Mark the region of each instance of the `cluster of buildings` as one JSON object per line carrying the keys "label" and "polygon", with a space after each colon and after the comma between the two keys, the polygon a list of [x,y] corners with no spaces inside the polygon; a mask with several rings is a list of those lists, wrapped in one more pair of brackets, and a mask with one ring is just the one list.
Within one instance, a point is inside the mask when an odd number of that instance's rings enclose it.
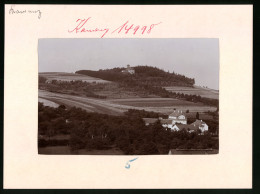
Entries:
{"label": "cluster of buildings", "polygon": [[190,124],[187,124],[187,119],[185,115],[182,111],[178,110],[176,110],[168,116],[168,119],[158,118],[143,118],[144,121],[146,126],[156,123],[159,120],[163,127],[172,130],[170,131],[175,131],[186,130],[191,133],[192,132],[198,132],[198,131],[202,132],[202,134],[206,131],[208,131],[208,126],[204,121],[200,120],[197,119],[196,121]]}

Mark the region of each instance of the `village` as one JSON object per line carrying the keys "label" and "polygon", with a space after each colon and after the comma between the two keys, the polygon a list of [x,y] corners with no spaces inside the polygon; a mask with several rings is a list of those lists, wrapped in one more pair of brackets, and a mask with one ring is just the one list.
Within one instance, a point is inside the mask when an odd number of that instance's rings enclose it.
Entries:
{"label": "village", "polygon": [[182,110],[174,110],[174,112],[169,115],[167,120],[160,117],[158,118],[143,118],[144,121],[146,126],[152,125],[153,124],[159,121],[162,125],[165,128],[171,130],[169,131],[174,131],[187,130],[189,133],[196,132],[202,135],[207,131],[208,131],[208,126],[204,121],[196,119],[196,121],[190,124],[187,124],[187,119],[185,115]]}

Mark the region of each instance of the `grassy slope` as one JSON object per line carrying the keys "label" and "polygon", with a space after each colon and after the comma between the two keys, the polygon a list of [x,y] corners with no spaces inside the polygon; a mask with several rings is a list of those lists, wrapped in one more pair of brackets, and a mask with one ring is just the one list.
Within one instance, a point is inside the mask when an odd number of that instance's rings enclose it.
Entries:
{"label": "grassy slope", "polygon": [[[209,110],[214,111],[217,109],[214,107],[206,106],[199,103],[195,103],[179,100],[163,98],[151,98],[153,99],[148,98],[138,99],[139,98],[130,99],[122,101],[118,100],[107,100],[90,98],[86,97],[82,97],[64,94],[60,94],[39,90],[39,97],[52,101],[59,104],[63,104],[70,107],[74,106],[79,107],[86,110],[90,112],[95,112],[114,115],[121,115],[129,109],[134,109],[150,111],[159,112],[164,114],[168,114],[172,112],[174,108],[181,109],[185,111],[188,110],[191,112],[205,112]],[[150,100],[152,100],[152,105]]]}
{"label": "grassy slope", "polygon": [[[127,88],[119,88],[116,83],[110,82],[96,78],[84,75],[70,73],[52,72],[46,73],[39,73],[39,75],[51,80],[53,79],[70,81],[71,80],[79,80],[91,82],[96,81],[96,82],[100,81],[101,82],[106,83],[106,87],[103,87],[100,91],[96,90],[95,93],[100,95],[104,95],[108,97],[106,100],[95,99],[83,96],[78,96],[66,94],[57,94],[50,92],[39,90],[39,97],[44,99],[49,100],[58,104],[63,104],[69,107],[76,106],[84,109],[90,112],[96,112],[115,115],[122,115],[125,110],[132,109],[145,110],[149,111],[160,112],[166,114],[171,113],[174,108],[178,109],[182,109],[184,111],[188,110],[191,112],[200,112],[213,111],[217,109],[210,106],[206,106],[201,103],[197,103],[189,102],[184,100],[167,98],[161,98],[157,96],[153,95],[146,96],[140,92],[132,91]],[[193,92],[208,91],[211,95],[212,91],[202,88],[180,87],[171,87],[174,91],[189,92]],[[215,96],[219,96],[215,92]],[[148,98],[142,98],[144,97],[150,97]]]}
{"label": "grassy slope", "polygon": [[51,80],[66,81],[78,80],[86,82],[90,82],[105,83],[109,83],[109,81],[100,79],[98,78],[88,76],[80,74],[73,73],[55,72],[41,72],[43,73],[39,73],[39,76],[45,77],[47,80]]}
{"label": "grassy slope", "polygon": [[182,93],[190,95],[200,95],[202,97],[210,98],[215,99],[219,99],[219,93],[218,91],[213,89],[200,87],[198,86],[194,86],[193,88],[189,87],[182,87],[175,86],[171,87],[163,87],[168,91],[178,93]]}

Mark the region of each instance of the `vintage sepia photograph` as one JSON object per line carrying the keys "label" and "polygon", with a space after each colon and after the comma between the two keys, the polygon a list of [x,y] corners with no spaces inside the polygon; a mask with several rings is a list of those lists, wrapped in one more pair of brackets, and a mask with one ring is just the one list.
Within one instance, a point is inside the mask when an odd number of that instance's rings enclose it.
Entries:
{"label": "vintage sepia photograph", "polygon": [[219,153],[219,40],[215,38],[129,38],[102,39],[90,38],[47,38],[38,40],[38,81],[38,153],[49,155],[203,155]]}

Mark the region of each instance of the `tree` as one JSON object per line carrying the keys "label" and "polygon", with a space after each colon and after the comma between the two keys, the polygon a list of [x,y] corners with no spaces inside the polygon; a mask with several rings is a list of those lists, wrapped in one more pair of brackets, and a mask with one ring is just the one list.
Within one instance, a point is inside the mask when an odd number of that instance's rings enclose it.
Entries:
{"label": "tree", "polygon": [[49,138],[50,141],[51,138],[54,134],[55,133],[52,127],[49,126],[47,130],[47,134]]}
{"label": "tree", "polygon": [[62,109],[66,109],[66,106],[64,105],[59,105],[59,107],[57,108]]}
{"label": "tree", "polygon": [[72,130],[71,129],[70,140],[70,146],[72,150],[75,150],[83,148],[86,146],[86,140],[87,128],[85,128],[83,124],[80,122],[76,121],[74,124],[74,126]]}
{"label": "tree", "polygon": [[39,76],[39,83],[45,83],[47,80],[45,77]]}
{"label": "tree", "polygon": [[200,120],[199,119],[199,113],[197,111],[196,115],[196,119]]}
{"label": "tree", "polygon": [[148,142],[150,141],[146,142],[143,144],[142,144],[140,149],[139,152],[140,155],[146,155],[159,154],[158,148],[157,147],[155,143],[153,142]]}

